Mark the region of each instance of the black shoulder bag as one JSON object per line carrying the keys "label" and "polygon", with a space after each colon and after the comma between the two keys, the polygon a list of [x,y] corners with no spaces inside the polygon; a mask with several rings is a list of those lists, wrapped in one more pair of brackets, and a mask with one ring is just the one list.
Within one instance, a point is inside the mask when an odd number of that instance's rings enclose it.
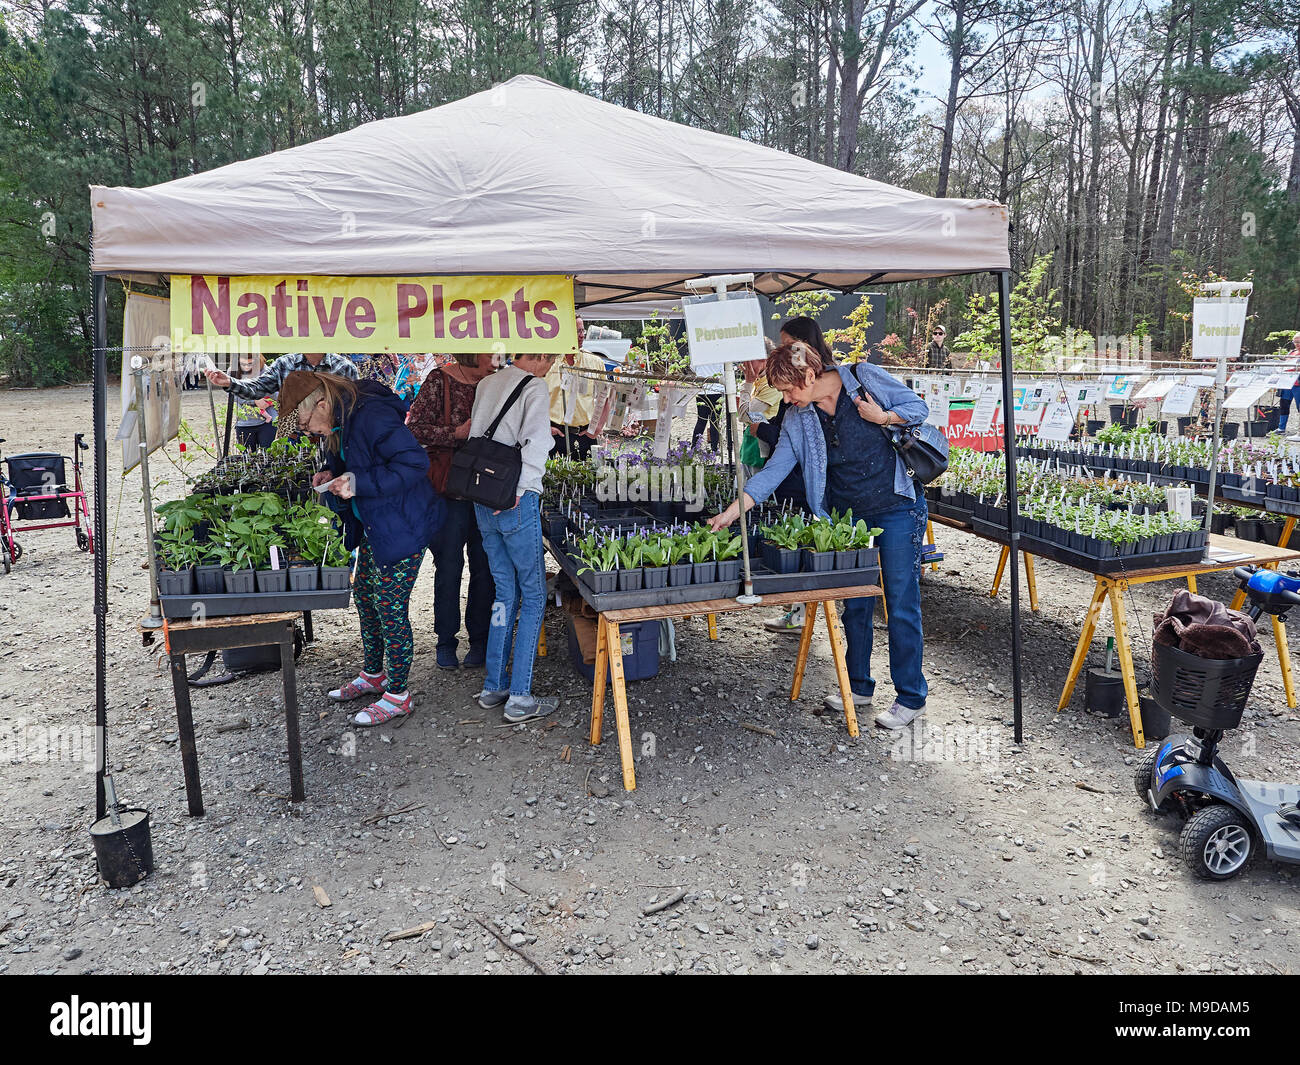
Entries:
{"label": "black shoulder bag", "polygon": [[[944,434],[928,422],[924,422],[919,425],[879,426],[890,444],[904,463],[908,475],[923,485],[929,484],[945,473],[949,462],[949,442]],[[854,376],[858,381],[857,395],[865,399],[868,394],[855,370]]]}
{"label": "black shoulder bag", "polygon": [[485,435],[471,438],[453,453],[446,484],[446,496],[478,503],[493,510],[505,510],[515,506],[517,488],[522,469],[521,444],[508,445],[492,439],[501,421],[533,378],[530,374],[517,385],[487,429]]}

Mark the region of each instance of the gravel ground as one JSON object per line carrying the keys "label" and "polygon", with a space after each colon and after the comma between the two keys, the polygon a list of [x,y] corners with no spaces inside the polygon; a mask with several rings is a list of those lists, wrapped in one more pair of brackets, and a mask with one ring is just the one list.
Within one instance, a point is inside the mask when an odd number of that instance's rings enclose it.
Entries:
{"label": "gravel ground", "polygon": [[[603,747],[586,744],[590,689],[568,664],[560,612],[546,615],[552,655],[538,661],[537,690],[561,692],[564,706],[551,721],[510,728],[471,701],[482,672],[440,673],[432,666],[432,582],[426,565],[412,604],[419,649],[411,684],[421,703],[404,727],[355,732],[324,693],[358,668],[359,636],[351,613],[324,612],[298,668],[307,802],[290,805],[277,675],[263,675],[193,695],[206,817],[187,816],[169,680],[157,648],[145,649],[135,627],[147,601],[137,478],[120,482],[117,448],[110,448],[109,742],[123,799],[151,810],[156,873],[129,890],[108,890],[98,881],[87,832],[94,815],[93,776],[83,763],[93,717],[92,565],[65,530],[21,536],[27,554],[0,586],[0,786],[0,972],[232,973],[373,971],[826,972],[1290,972],[1300,960],[1295,886],[1287,867],[1260,861],[1226,886],[1195,882],[1177,855],[1177,821],[1154,819],[1136,798],[1127,723],[1084,714],[1081,690],[1065,713],[1054,708],[1090,594],[1090,579],[1048,561],[1038,564],[1041,610],[1024,627],[1025,744],[1012,743],[1007,588],[996,603],[988,597],[997,548],[964,534],[938,529],[946,560],[923,583],[931,696],[925,722],[939,740],[916,744],[870,728],[852,741],[841,721],[814,713],[835,676],[820,640],[799,703],[787,699],[796,640],[761,630],[761,613],[721,616],[716,644],[700,619],[678,624],[678,660],[629,690],[639,790],[623,792],[611,712]],[[1269,636],[1244,726],[1227,741],[1228,761],[1242,776],[1296,780],[1297,714],[1286,709]],[[92,429],[88,387],[0,394],[0,427],[8,451],[69,448],[72,432]],[[1150,619],[1176,587],[1135,588],[1129,612],[1144,669]],[[199,392],[185,396],[186,416],[201,425],[207,400]],[[181,492],[179,477],[155,469],[163,499]],[[1228,578],[1203,579],[1201,593],[1226,598]],[[1104,620],[1093,653],[1098,665],[1110,621]],[[423,927],[421,934],[389,941],[390,933]]]}

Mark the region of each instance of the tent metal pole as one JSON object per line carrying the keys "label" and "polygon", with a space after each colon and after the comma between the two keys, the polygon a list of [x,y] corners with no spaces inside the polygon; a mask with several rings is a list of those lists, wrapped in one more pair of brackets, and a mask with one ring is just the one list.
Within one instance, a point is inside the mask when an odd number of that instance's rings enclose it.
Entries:
{"label": "tent metal pole", "polygon": [[107,493],[106,378],[107,318],[106,279],[103,274],[92,274],[93,326],[93,399],[94,477],[93,517],[94,533],[95,695],[95,721],[97,745],[96,800],[96,821],[106,817],[104,774],[107,764],[106,643],[108,551],[106,507]]}
{"label": "tent metal pole", "polygon": [[229,455],[230,451],[234,406],[233,397],[227,392],[227,403],[225,416],[224,437],[220,452],[222,456]]}
{"label": "tent metal pole", "polygon": [[1002,401],[1007,503],[1010,580],[1014,742],[1018,744],[1023,740],[1021,662],[1021,632],[1020,617],[1018,499],[1016,476],[1013,355],[1011,342],[1010,297],[1010,271],[997,271],[998,286],[1003,396]]}

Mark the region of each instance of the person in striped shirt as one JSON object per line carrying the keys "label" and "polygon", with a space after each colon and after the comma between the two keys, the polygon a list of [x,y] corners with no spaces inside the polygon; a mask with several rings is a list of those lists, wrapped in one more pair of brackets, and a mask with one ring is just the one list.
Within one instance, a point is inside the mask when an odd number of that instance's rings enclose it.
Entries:
{"label": "person in striped shirt", "polygon": [[257,377],[245,380],[233,380],[228,373],[218,370],[206,370],[206,375],[213,385],[224,389],[235,398],[245,400],[256,400],[278,393],[286,377],[294,371],[324,371],[356,381],[358,376],[355,364],[346,356],[333,353],[288,353],[277,358]]}

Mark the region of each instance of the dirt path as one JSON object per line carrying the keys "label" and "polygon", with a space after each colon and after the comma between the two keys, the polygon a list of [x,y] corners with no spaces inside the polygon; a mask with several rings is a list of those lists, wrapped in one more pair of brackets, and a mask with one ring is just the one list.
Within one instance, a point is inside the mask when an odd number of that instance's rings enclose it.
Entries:
{"label": "dirt path", "polygon": [[[787,700],[796,640],[762,631],[760,613],[719,617],[720,642],[709,642],[703,619],[678,625],[678,661],[629,689],[640,788],[621,790],[616,743],[587,746],[589,689],[568,663],[560,613],[548,611],[550,657],[539,661],[537,689],[563,693],[563,709],[548,723],[510,728],[471,702],[479,671],[447,675],[432,666],[432,572],[427,563],[412,604],[420,650],[410,683],[423,702],[404,728],[354,732],[323,693],[357,668],[360,639],[351,613],[317,614],[317,639],[298,666],[308,802],[290,808],[277,676],[265,675],[194,695],[206,817],[187,817],[169,681],[134,626],[148,604],[137,476],[120,482],[120,445],[110,448],[110,747],[124,798],[151,811],[157,872],[129,891],[108,891],[98,883],[86,830],[93,819],[93,645],[91,564],[66,530],[21,536],[27,554],[0,586],[0,885],[0,972],[524,971],[530,964],[483,929],[482,920],[546,971],[765,971],[1288,972],[1300,966],[1297,896],[1288,868],[1260,862],[1226,887],[1194,882],[1176,855],[1177,824],[1144,814],[1131,785],[1135,756],[1122,723],[1055,706],[1091,589],[1087,577],[1045,561],[1038,564],[1042,611],[1024,626],[1026,745],[1012,745],[1007,593],[988,599],[997,548],[960,533],[937,530],[947,560],[923,584],[931,696],[926,721],[949,741],[922,751],[869,727],[853,742],[840,721],[812,713],[834,680],[827,652],[819,647],[798,705]],[[1297,714],[1286,709],[1269,636],[1266,655],[1243,726],[1226,744],[1230,764],[1244,776],[1296,780]],[[0,432],[7,451],[70,448],[72,433],[92,429],[88,387],[0,394]],[[1130,614],[1140,647],[1173,585],[1136,588]],[[186,394],[185,411],[197,425],[208,415],[205,396]],[[433,922],[422,937],[384,942],[386,934]],[[1230,595],[1228,578],[1203,579],[1202,594]],[[163,499],[182,491],[157,465]],[[684,891],[684,899],[647,917],[643,911]]]}

